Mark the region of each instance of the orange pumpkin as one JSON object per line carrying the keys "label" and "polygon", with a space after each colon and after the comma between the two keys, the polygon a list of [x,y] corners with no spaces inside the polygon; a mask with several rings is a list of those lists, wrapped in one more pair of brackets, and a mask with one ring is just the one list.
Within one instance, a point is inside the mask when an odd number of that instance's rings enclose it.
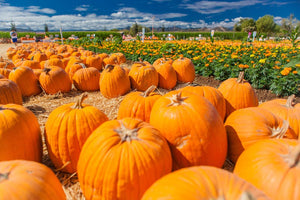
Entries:
{"label": "orange pumpkin", "polygon": [[25,96],[25,97],[39,94],[42,91],[38,83],[38,80],[34,73],[32,69],[28,67],[18,67],[16,68],[10,72],[9,77],[9,79],[15,82],[19,87],[23,96]]}
{"label": "orange pumpkin", "polygon": [[176,90],[167,93],[158,99],[153,105],[150,116],[150,124],[157,128],[168,141],[170,146],[173,158],[173,170],[198,165],[209,165],[218,167],[222,167],[227,154],[227,138],[225,128],[221,118],[214,106],[205,98],[193,93],[185,91],[176,91]]}
{"label": "orange pumpkin", "polygon": [[199,95],[204,97],[216,108],[222,119],[224,121],[226,113],[226,101],[221,92],[217,89],[210,86],[190,86],[192,85],[182,88],[183,91],[188,91]]}
{"label": "orange pumpkin", "polygon": [[251,107],[249,108],[240,109],[235,111],[226,119],[225,123],[225,127],[227,132],[228,138],[228,156],[231,161],[235,162],[243,151],[255,143],[260,140],[271,138],[297,138],[295,132],[289,127],[289,123],[274,115],[270,112],[262,108],[256,107]]}
{"label": "orange pumpkin", "polygon": [[115,58],[116,58],[117,62],[118,65],[119,63],[119,65],[123,63],[126,63],[126,58],[124,54],[119,52],[115,53],[114,53],[109,56]]}
{"label": "orange pumpkin", "polygon": [[73,78],[72,78],[74,86],[79,90],[84,91],[92,91],[99,90],[99,87],[100,73],[97,68],[92,67],[86,68],[83,64],[83,68],[78,70],[74,73]]}
{"label": "orange pumpkin", "polygon": [[102,70],[102,59],[97,55],[91,55],[87,57],[85,63],[87,67],[93,67],[99,70],[99,71]]}
{"label": "orange pumpkin", "polygon": [[58,67],[53,67],[49,68],[44,68],[42,73],[40,74],[39,79],[41,86],[47,94],[55,94],[58,92],[68,92],[71,90],[72,84],[72,83],[67,73],[62,68]]}
{"label": "orange pumpkin", "polygon": [[290,126],[295,132],[298,137],[299,141],[300,140],[300,136],[299,138],[300,132],[300,104],[294,104],[295,96],[296,95],[292,95],[287,99],[276,99],[268,101],[265,102],[260,104],[259,106],[268,110],[274,114],[288,121]]}
{"label": "orange pumpkin", "polygon": [[60,170],[70,173],[76,172],[77,168],[77,164],[79,157],[80,152],[86,140],[95,129],[104,122],[108,120],[107,116],[103,112],[96,108],[92,106],[83,103],[84,99],[88,96],[85,92],[77,101],[76,103],[71,103],[63,105],[57,108],[51,112],[49,116],[45,125],[45,138],[49,156],[56,168],[60,168],[66,166]]}
{"label": "orange pumpkin", "polygon": [[174,61],[170,58],[163,57],[161,58],[160,58],[156,60],[153,62],[153,66],[156,67],[156,66],[166,62],[169,62],[171,65],[173,62]]}
{"label": "orange pumpkin", "polygon": [[237,78],[230,78],[226,80],[221,83],[218,89],[223,95],[226,100],[226,116],[228,116],[234,111],[238,109],[258,106],[258,99],[256,94],[250,83],[245,80],[244,79],[244,72],[240,72],[239,77]]}
{"label": "orange pumpkin", "polygon": [[[32,69],[38,69],[42,68],[40,66],[40,62],[39,62],[35,60],[31,59],[32,60],[24,60],[21,64],[20,66],[24,66],[28,67]],[[18,66],[18,64],[15,65]]]}
{"label": "orange pumpkin", "polygon": [[9,161],[0,162],[0,199],[15,199],[30,200],[34,199],[53,200],[65,200],[66,198],[63,188],[59,180],[52,171],[51,169],[42,164],[35,162],[31,161],[19,160],[15,160]]}
{"label": "orange pumpkin", "polygon": [[2,75],[7,78],[9,78],[9,75],[11,71],[11,69],[6,68],[6,65],[4,68],[0,68],[0,75]]}
{"label": "orange pumpkin", "polygon": [[8,79],[1,79],[1,76],[0,79],[0,104],[10,104],[8,103],[18,104],[22,105],[22,95],[20,90],[17,84],[14,82]]}
{"label": "orange pumpkin", "polygon": [[59,67],[63,69],[65,69],[65,66],[63,61],[61,60],[63,59],[56,58],[52,58],[48,60],[47,60],[44,65],[44,69],[46,67],[52,66],[56,66]]}
{"label": "orange pumpkin", "polygon": [[0,68],[2,68],[13,69],[15,66],[12,62],[4,60],[3,57],[0,57]]}
{"label": "orange pumpkin", "polygon": [[182,83],[191,83],[194,81],[195,77],[195,68],[193,62],[188,58],[182,56],[182,57],[179,58],[173,61],[172,66],[176,72],[177,76],[177,80]]}
{"label": "orange pumpkin", "polygon": [[[154,200],[165,199],[180,200],[184,199],[193,200],[217,199],[240,200],[244,199],[247,200],[253,199],[262,200],[269,200],[269,198],[261,191],[256,188],[251,184],[240,178],[232,173],[225,170],[209,166],[196,166],[182,169],[168,174],[157,181],[144,193],[142,200]],[[251,198],[246,198],[250,196]]]}
{"label": "orange pumpkin", "polygon": [[143,63],[144,62],[137,62],[132,65],[128,75],[129,75],[130,81],[133,89],[136,89],[140,91],[145,91],[152,85],[158,86],[158,74],[156,70],[152,65]]}
{"label": "orange pumpkin", "polygon": [[153,65],[158,73],[159,83],[158,81],[158,86],[164,89],[168,89],[169,90],[175,87],[177,82],[177,77],[176,72],[172,66],[172,63],[168,61],[164,61],[156,65]]}
{"label": "orange pumpkin", "polygon": [[38,121],[34,114],[29,110],[21,105],[13,104],[7,104],[5,105],[0,105],[0,161],[13,160],[17,159],[30,160],[40,162],[42,157],[42,143],[40,129]]}
{"label": "orange pumpkin", "polygon": [[251,146],[242,153],[237,162],[234,169],[234,173],[263,191],[273,199],[278,200],[288,199],[289,200],[300,200],[300,159],[299,161],[300,153],[300,144],[298,140],[280,139],[267,139],[256,143]]}
{"label": "orange pumpkin", "polygon": [[83,66],[86,66],[82,63],[73,63],[72,65],[68,65],[65,69],[65,70],[68,74],[71,81],[73,78],[74,73],[78,70],[83,68]]}
{"label": "orange pumpkin", "polygon": [[120,104],[117,118],[120,119],[128,117],[137,118],[142,120],[146,122],[149,122],[150,116],[151,111],[153,106],[157,99],[161,97],[161,95],[153,91],[156,89],[156,86],[152,85],[145,92],[141,92],[137,91],[138,92],[132,92],[126,95]]}
{"label": "orange pumpkin", "polygon": [[160,132],[149,124],[138,119],[130,118],[125,118],[121,120],[113,120],[105,122],[92,133],[87,140],[82,149],[78,163],[78,177],[82,191],[87,200],[92,199],[96,200],[99,199],[113,200],[118,199],[140,199],[145,191],[157,180],[171,171],[172,165],[171,155],[168,144]]}
{"label": "orange pumpkin", "polygon": [[118,65],[106,65],[104,69],[101,74],[99,83],[100,85],[100,90],[103,96],[107,98],[114,98],[125,94],[130,91],[130,81],[129,77],[126,73],[125,70]]}
{"label": "orange pumpkin", "polygon": [[39,62],[43,61],[48,60],[48,58],[46,54],[40,51],[38,51],[34,54],[33,59],[34,60]]}

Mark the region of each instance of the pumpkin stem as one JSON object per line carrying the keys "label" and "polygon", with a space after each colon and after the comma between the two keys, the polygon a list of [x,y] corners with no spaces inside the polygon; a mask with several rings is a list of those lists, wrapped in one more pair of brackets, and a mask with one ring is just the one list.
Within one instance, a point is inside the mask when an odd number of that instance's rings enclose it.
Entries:
{"label": "pumpkin stem", "polygon": [[104,69],[106,70],[106,68],[109,72],[114,69],[114,65],[108,64],[107,64]]}
{"label": "pumpkin stem", "polygon": [[76,103],[74,103],[74,105],[70,108],[75,109],[82,109],[83,108],[82,104],[84,100],[88,97],[88,93],[86,92],[84,93],[77,99]]}
{"label": "pumpkin stem", "polygon": [[171,103],[167,105],[167,107],[170,106],[178,106],[182,104],[184,104],[184,100],[185,100],[189,97],[183,97],[181,96],[182,92],[181,91],[177,93],[172,96],[168,98],[171,100]]}
{"label": "pumpkin stem", "polygon": [[7,173],[0,173],[0,184],[3,180],[4,181],[9,179],[10,172],[5,172]]}
{"label": "pumpkin stem", "polygon": [[84,69],[87,68],[85,64],[83,63],[76,63],[82,66],[81,67]]}
{"label": "pumpkin stem", "polygon": [[282,126],[281,127],[273,128],[272,131],[272,136],[271,134],[270,138],[276,138],[278,139],[283,138],[283,137],[287,131],[289,127],[289,122],[287,120],[283,120]]}
{"label": "pumpkin stem", "polygon": [[246,191],[244,191],[239,198],[239,200],[255,200],[255,199],[252,194]]}
{"label": "pumpkin stem", "polygon": [[238,78],[237,79],[237,83],[243,83],[244,81],[244,71],[241,71],[239,74]]}
{"label": "pumpkin stem", "polygon": [[48,75],[51,70],[51,68],[44,68],[43,71]]}
{"label": "pumpkin stem", "polygon": [[141,127],[138,127],[134,129],[130,129],[126,128],[122,122],[123,121],[118,121],[120,122],[120,126],[119,128],[114,130],[115,131],[118,133],[121,139],[121,143],[126,142],[124,141],[129,142],[131,142],[133,140],[138,140],[140,139],[136,136],[138,136],[138,132],[140,128]]}
{"label": "pumpkin stem", "polygon": [[146,97],[150,95],[150,93],[152,93],[156,88],[156,86],[155,85],[151,85],[142,95],[144,97]]}
{"label": "pumpkin stem", "polygon": [[294,104],[295,105],[294,101],[295,99],[295,95],[294,94],[288,97],[285,107],[286,106],[288,108],[293,108]]}
{"label": "pumpkin stem", "polygon": [[281,155],[282,157],[289,166],[291,168],[300,166],[300,144],[299,142],[297,146],[296,146],[291,150],[290,150],[288,154]]}

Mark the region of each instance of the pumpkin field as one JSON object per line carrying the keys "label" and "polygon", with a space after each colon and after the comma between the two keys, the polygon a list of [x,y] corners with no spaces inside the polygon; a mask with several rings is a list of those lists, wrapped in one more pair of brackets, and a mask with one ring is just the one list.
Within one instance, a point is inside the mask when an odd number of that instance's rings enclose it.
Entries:
{"label": "pumpkin field", "polygon": [[108,200],[123,199],[133,200],[176,199],[274,199],[300,200],[300,47],[294,46],[288,41],[265,41],[243,42],[238,40],[206,41],[190,41],[186,40],[170,41],[129,41],[109,40],[100,42],[84,38],[79,40],[50,43],[39,42],[14,45],[0,45],[0,199],[79,199],[104,199]]}

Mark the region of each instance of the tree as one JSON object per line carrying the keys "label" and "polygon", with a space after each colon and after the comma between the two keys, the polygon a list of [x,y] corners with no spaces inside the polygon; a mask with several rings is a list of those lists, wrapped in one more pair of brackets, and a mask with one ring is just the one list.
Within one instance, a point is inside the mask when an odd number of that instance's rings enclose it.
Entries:
{"label": "tree", "polygon": [[242,19],[237,23],[234,26],[234,30],[240,32],[240,31],[247,32],[254,32],[252,31],[256,30],[256,23],[254,19],[250,18],[246,18]]}
{"label": "tree", "polygon": [[136,36],[137,33],[142,31],[142,28],[145,28],[145,32],[149,32],[150,30],[150,28],[142,26],[143,25],[139,25],[135,22],[131,27],[129,33],[131,36]]}
{"label": "tree", "polygon": [[45,33],[49,32],[48,26],[45,22],[44,27],[44,29]]}
{"label": "tree", "polygon": [[265,33],[269,36],[272,32],[275,32],[276,24],[274,21],[274,17],[270,15],[266,15],[262,17],[257,20],[256,23],[257,30],[259,34],[264,33]]}
{"label": "tree", "polygon": [[11,28],[9,29],[17,31],[16,28],[16,26],[14,22],[10,22],[12,23],[10,24]]}
{"label": "tree", "polygon": [[300,22],[300,21],[299,21],[295,18],[293,14],[290,14],[289,18],[283,18],[281,22],[281,29],[284,33],[286,31],[290,33],[293,30],[298,26],[299,26]]}

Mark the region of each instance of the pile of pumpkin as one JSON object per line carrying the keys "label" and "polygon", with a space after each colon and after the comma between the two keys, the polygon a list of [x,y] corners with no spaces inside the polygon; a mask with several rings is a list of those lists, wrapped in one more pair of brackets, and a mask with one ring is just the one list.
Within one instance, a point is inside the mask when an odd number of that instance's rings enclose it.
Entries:
{"label": "pile of pumpkin", "polygon": [[[99,90],[107,99],[127,94],[119,105],[117,119],[109,119],[101,110],[83,103],[89,94],[84,92],[76,102],[60,106],[51,112],[45,125],[45,140],[49,156],[56,168],[68,173],[77,173],[82,191],[86,199],[252,199],[300,199],[300,144],[299,140],[300,124],[300,105],[294,103],[294,94],[287,99],[276,99],[259,104],[253,88],[243,77],[243,71],[239,77],[226,80],[217,89],[209,86],[196,86],[191,84],[176,90],[172,90],[178,82],[192,83],[195,76],[194,68],[190,60],[182,57],[177,60],[162,58],[151,64],[143,61],[133,64],[130,70],[119,66],[127,60],[122,54],[107,55],[103,54],[95,55],[91,52],[66,45],[49,44],[32,49],[9,49],[8,54],[16,68],[11,70],[7,78],[0,78],[0,161],[0,199],[66,199],[65,195],[59,180],[49,168],[41,164],[42,146],[40,127],[34,113],[18,104],[22,104],[22,96],[36,95],[43,90],[48,94],[53,94],[59,91],[68,92],[71,88],[72,82],[77,89],[82,91]],[[233,173],[222,169],[226,158],[235,164]],[[38,61],[40,73],[31,66],[24,66],[26,62],[32,62],[42,57],[46,60]],[[156,91],[156,87],[170,89],[164,96]],[[102,62],[91,66],[89,59],[95,57]],[[8,61],[3,68],[1,61],[0,70],[9,70]]]}

